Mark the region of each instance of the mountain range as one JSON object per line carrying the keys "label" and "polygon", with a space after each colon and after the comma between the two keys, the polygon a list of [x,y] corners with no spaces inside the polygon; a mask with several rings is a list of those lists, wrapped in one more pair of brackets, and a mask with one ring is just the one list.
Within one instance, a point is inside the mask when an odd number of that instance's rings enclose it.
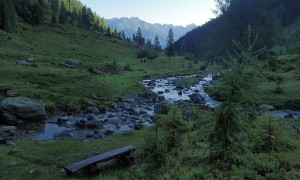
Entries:
{"label": "mountain range", "polygon": [[188,32],[192,30],[198,26],[194,24],[192,24],[185,26],[177,26],[169,24],[160,24],[156,23],[152,24],[144,21],[136,17],[126,18],[128,17],[122,17],[124,18],[119,18],[107,19],[106,21],[109,26],[114,29],[117,29],[117,31],[124,31],[124,32],[127,38],[128,37],[132,38],[133,34],[137,32],[138,27],[140,27],[143,35],[146,39],[151,39],[153,43],[153,41],[156,35],[158,36],[160,43],[163,48],[166,46],[167,42],[167,38],[169,29],[172,28],[174,34],[174,38],[175,42],[177,40]]}

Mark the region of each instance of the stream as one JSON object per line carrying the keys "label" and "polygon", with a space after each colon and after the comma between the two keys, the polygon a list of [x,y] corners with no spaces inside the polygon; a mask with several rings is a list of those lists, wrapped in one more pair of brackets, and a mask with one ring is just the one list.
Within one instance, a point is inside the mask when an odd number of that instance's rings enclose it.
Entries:
{"label": "stream", "polygon": [[[190,96],[194,94],[199,94],[201,98],[201,103],[208,107],[213,108],[218,106],[222,103],[216,100],[215,100],[204,91],[207,87],[212,86],[213,78],[212,74],[199,75],[183,76],[178,76],[163,78],[146,79],[140,82],[151,91],[144,94],[126,96],[121,102],[114,103],[105,113],[101,113],[95,108],[90,107],[78,113],[73,114],[61,113],[50,118],[43,126],[39,127],[38,133],[32,132],[29,136],[30,138],[38,140],[48,140],[68,137],[81,140],[94,139],[99,139],[112,134],[113,133],[127,133],[133,130],[137,130],[144,126],[149,126],[153,125],[153,119],[155,106],[161,103],[165,100],[170,103],[183,104],[181,103],[193,104],[192,98]],[[300,111],[282,110],[277,110],[273,107],[269,105],[262,105],[270,114],[274,119],[283,118],[291,118],[300,119]],[[183,85],[177,82],[185,78],[193,78],[197,80],[195,85]]]}

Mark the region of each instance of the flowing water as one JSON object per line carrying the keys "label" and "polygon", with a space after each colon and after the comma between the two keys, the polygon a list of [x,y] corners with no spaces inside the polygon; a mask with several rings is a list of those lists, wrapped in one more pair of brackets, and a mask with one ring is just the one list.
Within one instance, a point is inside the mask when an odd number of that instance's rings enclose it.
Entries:
{"label": "flowing water", "polygon": [[[154,102],[140,101],[134,102],[134,99],[132,104],[123,103],[121,108],[111,108],[105,113],[79,113],[71,115],[67,115],[66,113],[52,117],[50,121],[46,123],[40,133],[34,134],[32,139],[43,140],[47,140],[54,139],[61,136],[69,136],[76,139],[95,139],[102,138],[112,133],[122,133],[130,131],[134,129],[134,123],[137,121],[144,125],[149,126],[153,125],[152,121],[154,114]],[[179,101],[190,100],[189,94],[199,93],[204,99],[203,104],[212,108],[219,106],[222,103],[214,99],[204,90],[208,87],[212,85],[213,78],[213,74],[207,74],[205,75],[179,76],[154,79],[148,79],[141,81],[141,83],[155,93],[163,97],[170,103],[175,103]],[[268,111],[273,118],[300,118],[300,111],[282,110],[277,110],[273,107],[269,105],[262,105],[268,107]],[[102,125],[96,129],[92,128],[79,128],[75,125],[80,121],[88,122],[92,118],[97,123]],[[191,86],[183,87],[178,88],[177,81],[184,78],[196,78],[198,79],[197,83]],[[67,122],[61,124],[57,124],[58,119],[63,117]],[[132,113],[132,109],[138,109],[138,113]]]}

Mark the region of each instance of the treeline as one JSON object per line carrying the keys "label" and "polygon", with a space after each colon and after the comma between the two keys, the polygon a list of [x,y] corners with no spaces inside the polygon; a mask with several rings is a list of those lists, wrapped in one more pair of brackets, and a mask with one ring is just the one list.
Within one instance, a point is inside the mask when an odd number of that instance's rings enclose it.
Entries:
{"label": "treeline", "polygon": [[102,31],[106,30],[107,26],[105,20],[95,13],[89,8],[85,6],[77,0],[0,0],[0,28],[5,31],[12,31],[15,27],[18,21],[22,21],[30,24],[33,26],[39,25],[44,23],[59,24],[70,24],[76,27],[89,30],[95,30]]}
{"label": "treeline", "polygon": [[279,40],[278,34],[283,28],[288,26],[294,22],[300,15],[300,0],[220,0],[216,0],[218,9],[217,12],[219,13],[218,17],[195,29],[188,33],[177,41],[175,44],[177,51],[181,54],[191,53],[197,56],[206,59],[220,59],[225,52],[225,51],[233,49],[233,45],[232,40],[240,41],[242,43],[247,41],[247,29],[249,24],[252,28],[252,34],[259,34],[260,39],[257,43],[258,48],[262,47],[266,45],[269,48],[275,45]]}

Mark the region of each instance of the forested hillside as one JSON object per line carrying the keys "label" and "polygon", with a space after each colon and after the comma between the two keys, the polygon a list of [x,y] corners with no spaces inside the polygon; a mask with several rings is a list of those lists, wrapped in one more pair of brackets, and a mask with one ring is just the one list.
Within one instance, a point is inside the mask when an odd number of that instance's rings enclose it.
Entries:
{"label": "forested hillside", "polygon": [[59,24],[69,24],[83,29],[103,31],[106,26],[104,19],[95,13],[89,7],[83,6],[81,2],[77,0],[0,0],[0,28],[5,31],[11,32],[15,29],[18,22],[25,22],[30,24],[33,26],[39,25],[44,23]]}
{"label": "forested hillside", "polygon": [[[246,42],[247,38],[247,29],[249,25],[252,27],[252,34],[259,34],[259,42],[257,42],[257,47],[267,46],[267,47],[271,54],[278,50],[278,45],[287,53],[297,50],[299,50],[300,33],[292,29],[291,29],[290,33],[294,35],[286,39],[286,34],[284,34],[285,29],[294,24],[299,17],[300,13],[300,0],[251,0],[247,1],[241,0],[217,0],[217,9],[216,13],[220,14],[216,18],[200,27],[197,28],[188,33],[177,41],[175,45],[180,54],[192,53],[199,57],[210,59],[219,57],[224,54],[228,49],[228,51],[232,50],[233,46],[232,40],[243,42]],[[294,42],[292,47],[286,47],[282,42],[283,37],[284,38],[291,43]],[[273,49],[276,44],[277,48]]]}

